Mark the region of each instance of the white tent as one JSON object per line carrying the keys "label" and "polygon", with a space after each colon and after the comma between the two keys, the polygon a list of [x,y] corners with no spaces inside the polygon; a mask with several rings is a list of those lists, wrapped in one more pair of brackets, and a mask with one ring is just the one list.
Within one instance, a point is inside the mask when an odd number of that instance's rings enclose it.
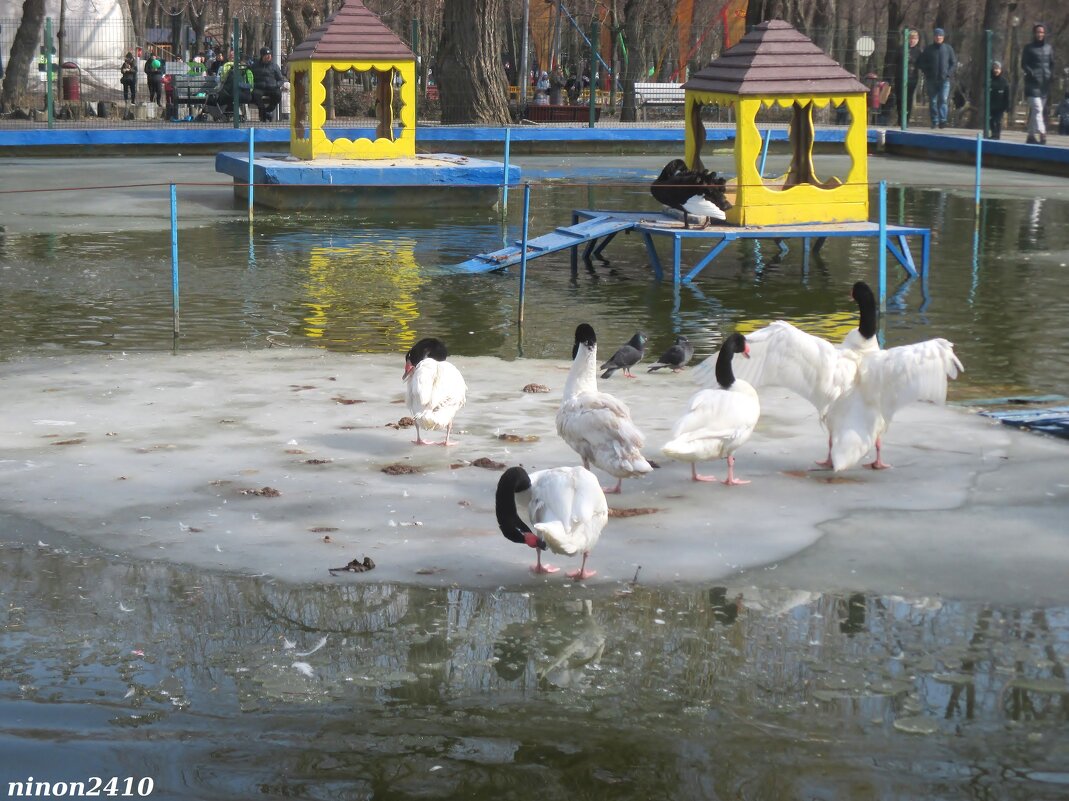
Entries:
{"label": "white tent", "polygon": [[[121,0],[65,0],[65,31],[64,60],[78,65],[81,84],[89,88],[119,89],[119,67],[126,51],[136,49],[133,30],[128,18],[127,5]],[[9,64],[10,50],[22,13],[22,0],[0,0],[0,53],[6,70]],[[52,19],[54,43],[59,28],[60,0],[45,0],[45,17]],[[44,81],[44,75],[33,68],[30,74],[30,82]],[[42,32],[37,38],[43,42]]]}

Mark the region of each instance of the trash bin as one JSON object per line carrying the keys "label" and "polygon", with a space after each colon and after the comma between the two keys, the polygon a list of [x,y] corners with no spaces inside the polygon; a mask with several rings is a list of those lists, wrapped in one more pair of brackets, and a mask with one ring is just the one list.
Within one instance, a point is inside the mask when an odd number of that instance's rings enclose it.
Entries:
{"label": "trash bin", "polygon": [[61,79],[61,99],[69,101],[80,101],[80,83],[78,65],[73,62],[66,62],[62,64]]}

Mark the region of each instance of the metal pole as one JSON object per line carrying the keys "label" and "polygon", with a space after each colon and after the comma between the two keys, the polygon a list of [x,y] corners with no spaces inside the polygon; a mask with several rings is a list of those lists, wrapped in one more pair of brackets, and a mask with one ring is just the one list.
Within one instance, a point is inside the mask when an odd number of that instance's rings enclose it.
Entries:
{"label": "metal pole", "polygon": [[978,211],[980,206],[981,188],[982,154],[982,145],[984,136],[982,132],[978,132],[976,140],[976,154],[975,177],[975,203]]}
{"label": "metal pole", "polygon": [[517,69],[517,78],[519,94],[518,101],[521,119],[526,116],[528,90],[529,84],[529,0],[523,0],[522,31],[520,64]]}
{"label": "metal pole", "polygon": [[240,77],[243,77],[240,68],[239,31],[239,21],[236,15],[233,19],[232,48],[234,52],[234,58],[231,70],[231,74],[233,101],[233,126],[235,129],[239,128],[240,117],[239,113],[240,103]]}
{"label": "metal pole", "polygon": [[54,89],[53,84],[54,76],[52,67],[53,57],[52,20],[50,16],[45,22],[45,37],[44,46],[46,62],[46,106],[47,124],[49,129],[54,128],[54,111],[53,107],[54,95]]}
{"label": "metal pole", "polygon": [[904,27],[902,31],[902,61],[900,91],[900,129],[904,131],[908,129],[908,103],[909,85],[908,81],[909,63],[909,46],[908,42],[910,28]]}
{"label": "metal pole", "polygon": [[171,238],[172,282],[173,308],[173,334],[176,339],[180,335],[179,276],[177,218],[176,185],[172,183],[170,187],[170,216]]}
{"label": "metal pole", "polygon": [[282,19],[281,0],[274,0],[273,9],[272,51],[274,60],[278,63],[281,59],[282,55]]}
{"label": "metal pole", "polygon": [[990,103],[991,97],[991,71],[992,49],[992,40],[993,32],[985,29],[984,34],[985,55],[984,66],[983,113],[984,117],[982,128],[983,136],[988,139],[991,135],[990,121],[991,115],[991,107]]}
{"label": "metal pole", "polygon": [[525,291],[527,264],[527,250],[529,219],[530,193],[530,183],[524,183],[524,190],[522,234],[521,243],[521,266],[520,279],[518,324],[522,326],[524,321],[525,299]]}
{"label": "metal pole", "polygon": [[254,151],[254,134],[255,128],[250,125],[248,129],[248,215],[249,223],[252,224],[254,217],[254,162],[255,158]]}
{"label": "metal pole", "polygon": [[511,128],[506,126],[505,133],[504,156],[502,203],[502,215],[506,214],[507,210],[509,186],[510,138],[511,140]]}
{"label": "metal pole", "polygon": [[763,179],[765,170],[766,163],[772,132],[771,127],[766,134],[763,145],[759,169],[759,174]]}
{"label": "metal pole", "polygon": [[591,26],[591,38],[590,81],[589,114],[589,127],[594,128],[596,124],[596,103],[597,81],[596,77],[598,73],[597,66],[599,57],[598,47],[600,23],[596,16],[593,16]]}
{"label": "metal pole", "polygon": [[881,314],[886,312],[886,304],[887,282],[886,278],[887,256],[887,204],[886,181],[881,180],[879,184],[879,235],[878,239],[879,255],[879,300]]}

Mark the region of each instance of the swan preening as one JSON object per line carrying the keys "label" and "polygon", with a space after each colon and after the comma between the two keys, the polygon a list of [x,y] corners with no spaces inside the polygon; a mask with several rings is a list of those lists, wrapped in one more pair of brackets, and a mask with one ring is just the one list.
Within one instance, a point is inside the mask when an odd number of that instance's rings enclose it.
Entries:
{"label": "swan preening", "polygon": [[[558,554],[571,555],[582,553],[581,567],[566,574],[577,581],[592,577],[597,572],[586,570],[587,559],[608,519],[608,510],[604,494],[596,477],[587,469],[577,466],[552,468],[528,474],[522,467],[510,467],[500,478],[496,491],[495,509],[499,527],[506,538],[514,542],[528,545],[536,550],[536,564],[530,569],[536,573],[554,573],[560,569],[541,562],[541,551],[547,548]],[[527,509],[529,524],[519,516],[517,500]]]}
{"label": "swan preening", "polygon": [[689,215],[722,221],[726,219],[725,212],[733,205],[726,199],[725,180],[714,172],[689,169],[682,159],[674,159],[668,163],[651,185],[650,190],[655,199],[670,208],[682,212],[685,227],[689,228]]}
{"label": "swan preening", "polygon": [[[794,391],[813,404],[829,434],[829,456],[821,465],[840,471],[854,466],[873,448],[877,457],[869,466],[877,469],[889,466],[881,459],[882,437],[896,411],[912,401],[946,402],[947,380],[955,378],[963,368],[950,342],[942,338],[881,350],[875,336],[877,330],[875,300],[870,288],[863,282],[856,282],[851,293],[859,306],[859,326],[838,346],[804,332],[781,320],[747,335],[751,360],[738,368],[739,376],[756,387],[781,386]],[[710,359],[695,369],[696,380],[704,386],[710,385]]]}
{"label": "swan preening", "polygon": [[422,439],[421,429],[446,429],[445,440],[438,444],[448,446],[454,444],[450,439],[454,417],[466,401],[466,385],[458,369],[446,360],[449,352],[443,342],[435,338],[423,338],[406,353],[403,379],[406,383],[406,403],[415,423],[416,433],[415,443],[420,445],[435,444]]}
{"label": "swan preening", "polygon": [[725,484],[733,485],[750,483],[734,478],[734,452],[749,439],[760,416],[760,405],[757,393],[749,383],[734,376],[732,365],[733,357],[737,354],[748,355],[747,340],[737,332],[727,338],[720,349],[715,366],[716,388],[701,389],[691,397],[686,411],[674,426],[671,439],[662,449],[667,457],[692,463],[692,478],[696,481],[715,481],[715,477],[700,475],[697,471],[697,462],[723,458],[727,458],[728,472]]}
{"label": "swan preening", "polygon": [[620,493],[623,478],[638,477],[650,472],[653,468],[640,452],[645,439],[632,421],[628,406],[609,394],[597,390],[597,349],[595,331],[587,324],[580,324],[576,329],[573,347],[573,362],[565,385],[562,402],[556,416],[557,433],[581,457],[584,468],[593,465],[617,478],[617,484],[606,492]]}

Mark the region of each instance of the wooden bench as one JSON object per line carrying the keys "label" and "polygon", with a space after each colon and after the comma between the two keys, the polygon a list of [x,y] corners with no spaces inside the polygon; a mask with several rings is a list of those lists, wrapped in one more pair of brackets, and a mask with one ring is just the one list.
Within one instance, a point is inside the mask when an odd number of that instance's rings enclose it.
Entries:
{"label": "wooden bench", "polygon": [[644,120],[646,110],[652,108],[660,108],[682,111],[685,105],[685,93],[681,84],[671,83],[645,83],[635,82],[635,88],[636,108]]}
{"label": "wooden bench", "polygon": [[[525,119],[534,122],[550,122],[589,123],[590,113],[589,105],[583,106],[536,104],[531,103],[526,106]],[[601,108],[595,105],[595,121],[599,121]]]}

